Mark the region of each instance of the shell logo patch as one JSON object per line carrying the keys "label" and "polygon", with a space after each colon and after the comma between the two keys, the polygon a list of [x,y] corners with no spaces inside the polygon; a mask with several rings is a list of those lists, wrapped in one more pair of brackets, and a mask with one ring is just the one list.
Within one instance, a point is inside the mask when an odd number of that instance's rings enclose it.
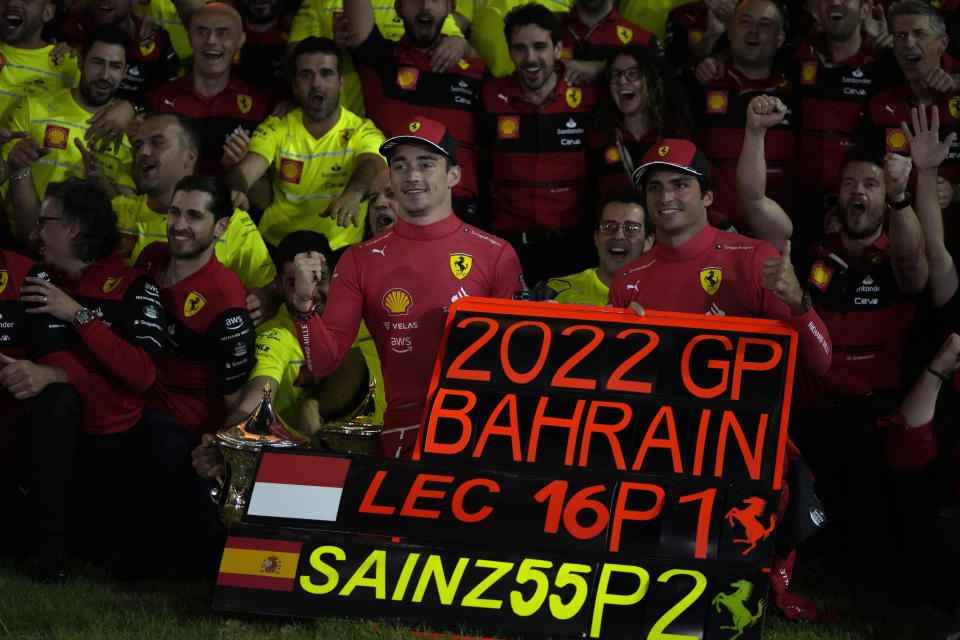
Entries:
{"label": "shell logo patch", "polygon": [[604,159],[606,163],[614,163],[619,162],[620,158],[620,154],[618,149],[614,146],[610,146],[605,149],[604,155]]}
{"label": "shell logo patch", "polygon": [[658,148],[658,155],[661,157],[665,156],[669,152],[670,148],[669,145],[663,145]]}
{"label": "shell logo patch", "polygon": [[107,278],[102,287],[102,290],[104,293],[108,293],[114,290],[119,285],[123,278],[123,276],[113,278]]}
{"label": "shell logo patch", "polygon": [[0,54],[0,70],[1,70],[6,66],[6,62],[7,62],[5,57],[1,52]]}
{"label": "shell logo patch", "polygon": [[627,44],[632,41],[633,37],[633,33],[632,29],[622,25],[618,25],[616,30],[618,37],[623,44]]}
{"label": "shell logo patch", "polygon": [[699,44],[702,40],[704,34],[702,30],[696,29],[691,29],[688,33],[688,43],[693,46]]}
{"label": "shell logo patch", "polygon": [[144,40],[139,42],[139,50],[142,56],[146,57],[150,55],[155,49],[155,40]]}
{"label": "shell logo patch", "polygon": [[467,276],[472,267],[472,256],[466,254],[458,253],[450,255],[450,267],[453,274],[457,279],[461,280]]}
{"label": "shell logo patch", "polygon": [[823,261],[817,260],[811,268],[809,278],[809,282],[822,291],[826,291],[833,274],[834,269],[826,266]]}
{"label": "shell logo patch", "polygon": [[9,278],[7,270],[0,270],[0,294],[5,290],[9,280]]}
{"label": "shell logo patch", "polygon": [[801,83],[807,85],[815,84],[818,69],[818,65],[817,61],[804,61],[801,68]]}
{"label": "shell logo patch", "polygon": [[497,128],[498,134],[498,138],[503,139],[511,139],[519,137],[519,117],[515,116],[500,116],[498,119],[498,124]]}
{"label": "shell logo patch", "polygon": [[301,179],[303,168],[303,161],[300,161],[282,157],[279,169],[279,176],[281,180],[295,184],[299,184]]}
{"label": "shell logo patch", "polygon": [[252,99],[250,96],[243,94],[238,94],[237,99],[237,105],[239,109],[243,114],[247,114],[251,110],[252,106]]}
{"label": "shell logo patch", "polygon": [[699,278],[702,287],[707,294],[712,295],[716,293],[720,286],[722,278],[722,268],[716,267],[707,267],[700,270]]}
{"label": "shell logo patch", "polygon": [[565,98],[567,103],[570,108],[578,108],[582,99],[582,93],[581,89],[575,87],[571,87],[566,90]]}
{"label": "shell logo patch", "polygon": [[406,315],[409,309],[412,304],[412,300],[409,293],[399,288],[395,288],[388,291],[384,296],[382,300],[383,307],[392,315]]}
{"label": "shell logo patch", "polygon": [[409,127],[410,133],[414,133],[420,129],[421,123],[418,121],[414,121],[410,123]]}
{"label": "shell logo patch", "polygon": [[45,130],[43,140],[43,146],[49,148],[66,149],[68,138],[69,140],[69,128],[61,126],[48,124]]}
{"label": "shell logo patch", "polygon": [[419,73],[418,69],[411,67],[402,67],[398,69],[397,82],[398,86],[406,90],[416,90]]}
{"label": "shell logo patch", "polygon": [[192,291],[187,297],[184,304],[184,316],[189,318],[198,313],[204,306],[206,302],[205,298],[199,293],[195,291]]}
{"label": "shell logo patch", "polygon": [[561,47],[561,59],[567,60],[573,58],[573,50],[568,47]]}
{"label": "shell logo patch", "polygon": [[706,96],[708,113],[724,114],[727,112],[728,98],[728,93],[725,91],[708,91]]}
{"label": "shell logo patch", "polygon": [[948,105],[950,114],[956,119],[960,119],[960,97],[954,97],[949,100]]}
{"label": "shell logo patch", "polygon": [[898,128],[888,128],[886,138],[886,150],[890,152],[902,152],[908,150],[908,144],[905,134]]}

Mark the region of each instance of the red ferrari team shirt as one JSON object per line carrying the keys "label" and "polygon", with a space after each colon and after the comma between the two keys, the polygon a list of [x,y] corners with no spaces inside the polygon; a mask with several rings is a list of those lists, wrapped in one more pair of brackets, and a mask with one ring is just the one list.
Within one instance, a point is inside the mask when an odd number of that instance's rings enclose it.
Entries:
{"label": "red ferrari team shirt", "polygon": [[367,242],[349,247],[337,264],[323,316],[297,322],[297,333],[309,368],[316,377],[324,377],[336,369],[356,337],[361,318],[369,329],[381,360],[387,403],[384,428],[401,427],[419,423],[431,374],[438,351],[448,308],[456,299],[473,296],[507,298],[523,287],[519,261],[512,247],[503,240],[479,230],[452,216],[426,226],[417,226],[400,219],[388,230]]}

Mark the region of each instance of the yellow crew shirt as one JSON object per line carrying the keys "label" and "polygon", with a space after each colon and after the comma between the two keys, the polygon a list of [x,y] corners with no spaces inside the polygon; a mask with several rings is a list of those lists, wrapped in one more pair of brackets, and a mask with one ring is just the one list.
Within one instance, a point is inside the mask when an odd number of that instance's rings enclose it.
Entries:
{"label": "yellow crew shirt", "polygon": [[38,96],[51,91],[77,86],[80,76],[77,58],[66,54],[55,60],[50,55],[54,47],[50,45],[36,49],[24,49],[0,42],[0,121],[5,121],[11,107],[20,99],[27,96]]}
{"label": "yellow crew shirt", "polygon": [[334,199],[339,197],[352,175],[357,157],[364,153],[376,153],[385,138],[373,123],[341,107],[341,115],[335,126],[317,140],[305,129],[301,109],[295,109],[282,118],[268,117],[254,132],[248,150],[265,158],[273,168],[272,188],[273,200],[264,212],[259,228],[265,240],[275,247],[289,233],[296,230],[309,230],[324,234],[333,250],[361,241],[365,229],[367,202],[361,204],[359,226],[339,227],[335,219],[320,217],[319,213],[325,210]]}
{"label": "yellow crew shirt", "polygon": [[[215,254],[221,263],[236,274],[247,288],[262,287],[275,280],[276,270],[265,244],[255,224],[246,211],[236,209],[231,216],[227,231],[216,241]],[[167,242],[166,230],[168,214],[158,213],[148,207],[146,194],[136,195],[120,195],[113,199],[112,206],[118,218],[118,226],[121,236],[121,253],[127,265],[133,266],[144,248],[151,243],[158,241]]]}
{"label": "yellow crew shirt", "polygon": [[581,272],[557,278],[550,279],[546,285],[558,293],[555,299],[559,303],[601,306],[607,306],[609,287],[600,280],[596,272],[596,268],[591,267]]}

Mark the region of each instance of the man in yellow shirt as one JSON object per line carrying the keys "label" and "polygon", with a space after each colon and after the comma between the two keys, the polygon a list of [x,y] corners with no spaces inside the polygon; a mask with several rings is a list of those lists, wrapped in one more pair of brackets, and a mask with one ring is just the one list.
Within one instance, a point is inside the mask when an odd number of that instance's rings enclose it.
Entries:
{"label": "man in yellow shirt", "polygon": [[632,189],[619,189],[608,192],[595,227],[594,240],[599,260],[598,266],[571,275],[549,280],[546,285],[557,293],[555,300],[562,303],[603,306],[607,304],[609,285],[617,271],[637,260],[654,245],[653,229],[645,213],[643,193]]}
{"label": "man in yellow shirt", "polygon": [[26,0],[16,3],[6,0],[0,0],[0,121],[6,115],[12,105],[21,97],[38,95],[54,90],[74,87],[79,80],[80,72],[76,58],[66,55],[55,57],[51,56],[54,46],[42,38],[43,27],[56,15],[56,5],[50,0]]}
{"label": "man in yellow shirt", "polygon": [[[138,192],[130,195],[121,195],[113,199],[112,206],[117,215],[121,241],[120,250],[126,264],[133,265],[144,247],[154,242],[166,240],[167,214],[176,184],[183,178],[194,173],[199,151],[199,141],[190,123],[176,113],[162,113],[149,116],[139,128],[133,142],[134,176]],[[262,289],[271,285],[277,273],[263,240],[247,212],[238,209],[233,212],[226,232],[217,240],[215,252],[221,263],[238,275],[251,294],[246,301],[255,323],[263,319],[259,308],[268,303]]]}
{"label": "man in yellow shirt", "polygon": [[101,25],[90,31],[81,54],[81,75],[78,87],[71,89],[60,89],[45,95],[24,97],[11,108],[4,126],[12,131],[26,131],[28,137],[8,142],[3,148],[10,179],[8,208],[20,239],[26,241],[36,222],[39,209],[49,183],[63,181],[71,177],[85,177],[95,181],[107,192],[131,191],[134,185],[131,173],[132,159],[128,140],[124,137],[119,146],[106,148],[98,152],[87,147],[83,137],[88,128],[87,119],[109,106],[126,70],[126,52],[129,38],[123,30],[111,25]]}
{"label": "man in yellow shirt", "polygon": [[338,104],[343,82],[340,49],[329,39],[311,37],[298,44],[293,57],[293,93],[300,106],[282,118],[270,117],[254,131],[246,157],[226,176],[237,205],[243,207],[249,187],[272,167],[273,202],[266,209],[258,227],[268,244],[277,245],[282,238],[293,230],[311,230],[325,235],[334,251],[362,239],[366,215],[366,203],[362,203],[372,178],[386,164],[377,151],[385,136],[369,121],[360,117]]}

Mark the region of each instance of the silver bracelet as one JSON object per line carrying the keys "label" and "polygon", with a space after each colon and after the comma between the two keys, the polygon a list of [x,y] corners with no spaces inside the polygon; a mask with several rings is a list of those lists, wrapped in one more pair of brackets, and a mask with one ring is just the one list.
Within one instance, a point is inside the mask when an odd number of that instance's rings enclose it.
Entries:
{"label": "silver bracelet", "polygon": [[11,174],[10,179],[15,182],[19,182],[31,174],[31,167],[28,167],[18,174]]}

